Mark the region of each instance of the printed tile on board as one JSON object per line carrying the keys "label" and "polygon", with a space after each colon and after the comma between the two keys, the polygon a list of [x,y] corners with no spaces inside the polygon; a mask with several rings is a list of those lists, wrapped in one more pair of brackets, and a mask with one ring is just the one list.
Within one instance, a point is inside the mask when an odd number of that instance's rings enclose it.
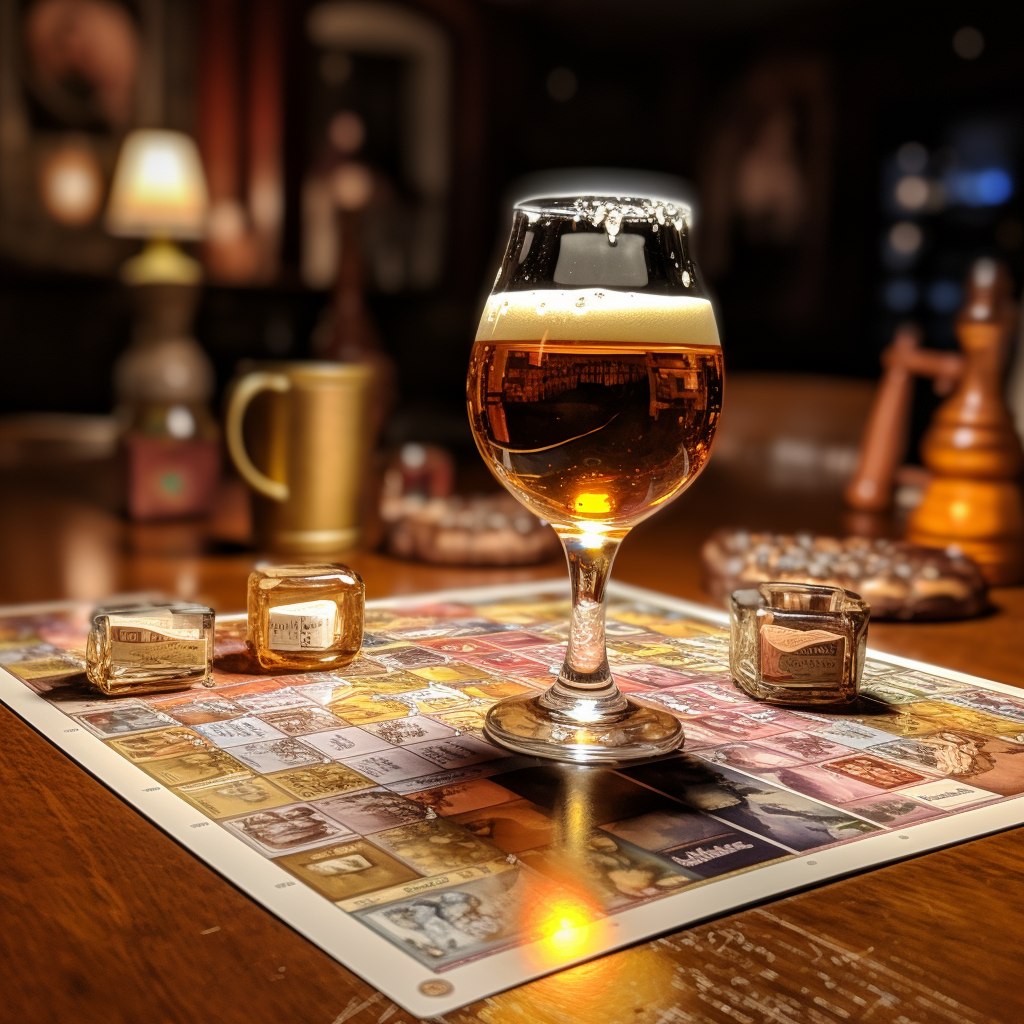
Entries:
{"label": "printed tile on board", "polygon": [[280,739],[284,737],[283,733],[266,722],[253,716],[246,715],[242,717],[198,725],[194,726],[195,730],[220,747],[226,748],[262,740]]}
{"label": "printed tile on board", "polygon": [[169,787],[175,787],[192,783],[225,781],[252,776],[250,769],[226,751],[211,747],[210,749],[198,750],[191,753],[159,760],[139,762],[137,766],[157,781]]}
{"label": "printed tile on board", "polygon": [[762,771],[791,766],[802,763],[799,758],[784,752],[759,743],[745,742],[727,744],[702,751],[702,756],[715,763],[756,774]]}
{"label": "printed tile on board", "polygon": [[145,702],[159,712],[171,716],[179,723],[192,726],[239,717],[246,713],[246,709],[225,697],[217,695],[200,695],[191,690],[184,693],[161,698],[147,697]]}
{"label": "printed tile on board", "polygon": [[355,837],[351,832],[311,805],[296,803],[271,809],[263,810],[220,821],[221,825],[260,853],[273,857]]}
{"label": "printed tile on board", "polygon": [[938,816],[943,812],[938,808],[918,801],[908,796],[906,791],[879,796],[847,805],[847,810],[889,828],[897,828]]}
{"label": "printed tile on board", "polygon": [[[622,769],[621,774],[659,790],[688,805],[775,842],[793,851],[805,851],[876,831],[878,827],[854,817],[841,810],[756,778],[684,754],[650,764]],[[870,789],[866,795],[875,795],[878,791]]]}
{"label": "printed tile on board", "polygon": [[437,770],[437,765],[431,765],[434,771],[428,774],[414,776],[387,784],[387,788],[405,795],[468,781],[502,775],[532,762],[530,758],[514,755],[494,761],[480,763],[469,767],[450,770]]}
{"label": "printed tile on board", "polygon": [[498,651],[492,654],[476,655],[465,656],[464,660],[491,673],[498,674],[508,673],[513,674],[543,671],[546,667],[546,663],[528,656],[524,653],[513,651]]}
{"label": "printed tile on board", "polygon": [[536,648],[550,645],[550,638],[531,631],[508,631],[493,634],[488,641],[494,646],[503,650],[508,651]]}
{"label": "printed tile on board", "polygon": [[443,665],[431,666],[411,669],[410,672],[427,683],[439,683],[457,687],[467,682],[489,678],[489,673],[484,669],[462,662],[453,661]]}
{"label": "printed tile on board", "polygon": [[714,837],[728,831],[728,827],[703,812],[682,804],[668,805],[663,809],[634,816],[602,825],[602,829],[628,841],[638,847],[654,852]]}
{"label": "printed tile on board", "polygon": [[445,637],[445,638],[420,641],[419,645],[446,655],[452,656],[460,659],[467,655],[494,653],[498,648],[480,637]]}
{"label": "printed tile on board", "polygon": [[345,900],[363,893],[388,888],[419,877],[416,872],[371,843],[359,839],[354,841],[329,844],[298,853],[292,853],[279,857],[275,862],[331,901]]}
{"label": "printed tile on board", "polygon": [[864,799],[884,791],[882,787],[874,786],[866,782],[828,771],[820,764],[813,764],[753,772],[761,780],[787,788],[821,802],[840,807],[853,801]]}
{"label": "printed tile on board", "polygon": [[255,714],[259,714],[263,712],[304,706],[308,706],[312,703],[309,698],[299,693],[290,687],[285,687],[280,689],[248,695],[241,695],[233,698],[238,703]]}
{"label": "printed tile on board", "polygon": [[141,701],[133,701],[116,707],[79,714],[72,717],[99,738],[106,738],[178,725],[179,721],[164,713],[157,711]]}
{"label": "printed tile on board", "polygon": [[817,766],[825,771],[861,781],[880,789],[891,790],[928,781],[932,773],[913,771],[904,766],[871,753],[858,753],[821,763]]}
{"label": "printed tile on board", "polygon": [[304,736],[302,741],[307,745],[319,751],[334,760],[340,760],[385,749],[390,746],[388,741],[368,730],[354,726],[347,726]]}
{"label": "printed tile on board", "polygon": [[906,789],[900,795],[907,796],[944,811],[951,811],[999,799],[999,795],[955,779],[945,779]]}
{"label": "printed tile on board", "polygon": [[241,761],[257,772],[268,773],[311,764],[327,762],[328,757],[319,751],[294,738],[279,739],[247,743],[231,747],[230,752]]}
{"label": "printed tile on board", "polygon": [[459,736],[435,740],[430,740],[409,745],[406,749],[411,751],[445,769],[463,768],[475,764],[507,757],[507,751],[474,736]]}
{"label": "printed tile on board", "polygon": [[331,702],[328,706],[333,714],[355,725],[360,725],[405,717],[414,713],[408,704],[400,701],[393,695],[385,697],[369,693],[356,693]]}
{"label": "printed tile on board", "polygon": [[267,778],[253,776],[242,779],[225,782],[191,784],[180,787],[175,791],[209,817],[217,819],[280,806],[294,802],[295,797],[276,787]]}
{"label": "printed tile on board", "polygon": [[617,669],[617,673],[628,679],[651,686],[662,688],[679,687],[686,686],[691,680],[689,676],[677,670],[658,665],[641,662],[624,664]]}
{"label": "printed tile on board", "polygon": [[109,740],[108,744],[120,754],[135,763],[165,759],[204,750],[212,749],[214,745],[208,740],[194,731],[183,726],[176,725],[151,732],[140,733]]}
{"label": "printed tile on board", "polygon": [[606,911],[622,908],[630,904],[680,891],[699,878],[697,874],[660,855],[646,851],[607,831],[595,830],[581,843],[570,848],[553,846],[525,851],[517,856],[523,863],[556,883],[568,887],[581,886]]}
{"label": "printed tile on board", "polygon": [[713,837],[665,850],[662,855],[681,867],[703,878],[715,878],[728,873],[787,857],[786,851],[760,838],[745,832],[725,831]]}
{"label": "printed tile on board", "polygon": [[930,731],[940,729],[965,730],[1002,738],[1024,744],[1024,722],[1004,717],[946,700],[927,700],[914,705],[914,716]]}
{"label": "printed tile on board", "polygon": [[447,712],[433,713],[429,717],[450,727],[459,733],[469,733],[482,734],[484,728],[486,715],[489,705],[482,702],[478,705],[462,708]]}
{"label": "printed tile on board", "polygon": [[447,816],[451,820],[461,824],[473,834],[492,843],[507,854],[518,854],[524,851],[549,845],[557,839],[558,824],[546,811],[529,801],[520,799]]}
{"label": "printed tile on board", "polygon": [[300,800],[308,802],[338,794],[371,787],[375,785],[373,781],[348,766],[332,762],[321,764],[314,764],[289,769],[268,775],[267,779]]}
{"label": "printed tile on board", "polygon": [[506,855],[497,846],[472,834],[467,828],[440,817],[420,821],[377,833],[372,836],[373,842],[426,875],[433,875],[491,861],[504,859]]}
{"label": "printed tile on board", "polygon": [[312,733],[319,733],[344,726],[348,724],[322,707],[302,706],[261,712],[259,717],[286,736],[297,737]]}
{"label": "printed tile on board", "polygon": [[452,817],[459,814],[484,808],[492,808],[500,804],[520,799],[519,795],[501,785],[497,780],[485,778],[477,778],[467,781],[455,782],[430,789],[409,793],[409,798],[417,801],[445,817]]}
{"label": "printed tile on board", "polygon": [[966,707],[978,711],[992,714],[1001,718],[1024,723],[1024,698],[991,691],[965,688],[961,691],[943,698],[949,703]]}
{"label": "printed tile on board", "polygon": [[491,677],[488,679],[460,685],[459,689],[467,696],[479,701],[494,702],[512,696],[535,691],[536,687],[525,681],[508,678]]}
{"label": "printed tile on board", "polygon": [[396,719],[374,723],[369,723],[362,727],[366,732],[374,734],[390,744],[405,745],[425,741],[449,738],[456,734],[456,730],[445,724],[424,716],[414,715],[407,718]]}
{"label": "printed tile on board", "polygon": [[447,656],[432,650],[409,645],[402,645],[371,652],[367,657],[391,669],[401,669],[410,670],[434,666],[445,665],[450,660]]}
{"label": "printed tile on board", "polygon": [[380,787],[375,787],[319,800],[314,804],[317,808],[352,831],[362,835],[366,835],[423,819],[429,812],[423,805]]}
{"label": "printed tile on board", "polygon": [[430,891],[399,901],[357,912],[359,919],[411,955],[433,969],[451,965],[512,943],[523,929],[522,908],[538,903],[535,880],[524,871],[508,870],[487,877],[454,884],[437,891]]}
{"label": "printed tile on board", "polygon": [[789,732],[759,739],[758,745],[783,752],[794,758],[796,763],[813,763],[849,755],[854,752],[853,748],[834,742],[817,733],[809,732]]}
{"label": "printed tile on board", "polygon": [[926,773],[964,782],[1006,796],[1024,793],[1024,745],[1002,739],[964,730],[946,730],[910,738],[904,738],[872,748],[874,752]]}
{"label": "printed tile on board", "polygon": [[379,784],[391,784],[428,775],[437,770],[437,765],[431,761],[419,756],[410,749],[402,747],[390,747],[384,751],[364,755],[346,760],[345,764]]}

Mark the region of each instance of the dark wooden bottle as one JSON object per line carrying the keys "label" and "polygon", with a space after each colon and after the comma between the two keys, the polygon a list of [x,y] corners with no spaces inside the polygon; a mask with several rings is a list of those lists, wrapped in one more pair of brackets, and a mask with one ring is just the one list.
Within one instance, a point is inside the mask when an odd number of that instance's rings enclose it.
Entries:
{"label": "dark wooden bottle", "polygon": [[371,402],[370,434],[375,444],[387,417],[397,402],[397,371],[394,361],[387,353],[372,317],[366,299],[362,247],[360,243],[362,231],[362,210],[343,209],[338,216],[341,253],[333,298],[331,326],[316,354],[327,360],[369,364],[375,371],[374,393]]}

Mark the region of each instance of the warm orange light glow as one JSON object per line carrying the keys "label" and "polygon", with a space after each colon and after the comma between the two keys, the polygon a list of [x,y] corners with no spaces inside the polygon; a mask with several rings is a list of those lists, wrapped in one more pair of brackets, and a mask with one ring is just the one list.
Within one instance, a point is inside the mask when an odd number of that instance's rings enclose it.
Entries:
{"label": "warm orange light glow", "polygon": [[43,164],[40,174],[40,189],[44,205],[49,213],[59,222],[72,226],[79,226],[89,223],[99,211],[103,196],[103,176],[96,157],[84,144],[70,143],[56,150]]}
{"label": "warm orange light glow", "polygon": [[527,912],[526,931],[533,938],[532,952],[545,967],[565,963],[598,950],[603,944],[607,922],[597,902],[584,890],[560,880],[560,884],[547,888]]}
{"label": "warm orange light glow", "polygon": [[609,496],[604,493],[584,493],[577,496],[574,503],[575,512],[586,515],[606,513],[610,512]]}
{"label": "warm orange light glow", "polygon": [[123,236],[198,239],[204,235],[208,203],[207,187],[198,149],[190,137],[179,132],[160,130],[139,130],[129,134],[123,143],[110,193],[107,215],[107,228],[113,234]]}
{"label": "warm orange light glow", "polygon": [[545,923],[547,933],[543,935],[542,940],[548,952],[554,957],[560,959],[570,959],[582,954],[592,947],[592,937],[590,928],[592,911],[581,903],[567,898],[556,901],[549,910]]}

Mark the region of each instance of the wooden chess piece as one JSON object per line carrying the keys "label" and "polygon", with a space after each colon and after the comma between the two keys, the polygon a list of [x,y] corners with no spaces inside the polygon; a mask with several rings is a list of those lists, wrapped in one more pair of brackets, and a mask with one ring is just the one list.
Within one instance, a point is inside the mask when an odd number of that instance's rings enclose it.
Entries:
{"label": "wooden chess piece", "polygon": [[906,539],[935,547],[955,545],[977,562],[991,585],[1024,582],[1024,502],[1019,477],[1024,461],[1024,454],[1003,394],[1003,375],[1016,317],[1009,275],[1004,266],[988,259],[977,260],[968,279],[966,301],[956,320],[956,332],[966,360],[964,373],[953,395],[939,407],[922,442],[922,459],[933,474],[921,505],[911,514]]}
{"label": "wooden chess piece", "polygon": [[931,378],[937,394],[948,395],[963,372],[963,359],[959,354],[920,347],[921,331],[917,325],[909,322],[899,325],[891,344],[882,352],[883,375],[870,411],[862,439],[858,466],[844,492],[845,503],[851,508],[867,512],[883,511],[891,505],[894,477],[906,451],[915,377]]}

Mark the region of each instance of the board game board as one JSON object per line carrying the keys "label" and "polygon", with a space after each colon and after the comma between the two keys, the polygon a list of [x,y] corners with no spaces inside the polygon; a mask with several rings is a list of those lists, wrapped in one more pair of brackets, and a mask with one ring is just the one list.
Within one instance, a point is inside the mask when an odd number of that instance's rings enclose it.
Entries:
{"label": "board game board", "polygon": [[870,656],[864,672],[868,698],[847,715],[781,710],[753,702],[735,687],[728,672],[726,616],[715,610],[616,583],[610,587],[608,652],[619,686],[682,717],[686,732],[684,753],[620,769],[567,767],[509,754],[482,739],[482,717],[495,699],[548,685],[563,655],[568,607],[565,583],[534,583],[369,603],[363,652],[353,664],[335,673],[271,676],[253,672],[244,655],[244,615],[218,619],[215,687],[144,698],[101,699],[82,685],[82,650],[91,610],[82,604],[0,610],[0,699],[132,805],[255,899],[412,1013],[429,1017],[599,953],[838,876],[1024,822],[1024,696],[1010,687],[887,655]]}

